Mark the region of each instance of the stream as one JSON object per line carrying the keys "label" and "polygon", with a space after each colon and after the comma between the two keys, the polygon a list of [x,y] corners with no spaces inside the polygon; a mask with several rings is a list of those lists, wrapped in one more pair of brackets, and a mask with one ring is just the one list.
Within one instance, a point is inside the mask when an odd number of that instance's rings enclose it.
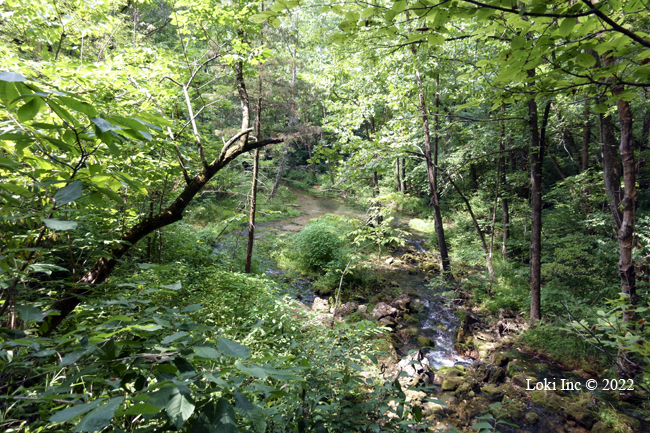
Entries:
{"label": "stream", "polygon": [[[412,315],[417,318],[418,336],[430,338],[435,342],[435,349],[428,351],[427,356],[432,367],[437,368],[445,366],[449,367],[459,363],[466,365],[471,364],[473,360],[460,356],[454,349],[454,338],[458,320],[449,302],[442,294],[444,287],[431,288],[428,284],[425,275],[421,273],[411,275],[405,270],[397,269],[390,272],[391,281],[397,284],[403,293],[408,293],[419,299],[422,305],[420,311]],[[367,215],[340,201],[324,197],[311,195],[292,188],[292,193],[296,195],[300,216],[256,224],[256,236],[263,236],[265,232],[271,231],[289,233],[299,232],[309,221],[327,214],[334,214],[354,218],[365,219]],[[409,226],[410,219],[404,215],[400,215],[392,222],[407,234],[406,243],[420,253],[429,253],[422,248],[424,234],[415,233]],[[310,306],[316,296],[309,280],[305,278],[299,278],[294,283],[295,296],[304,303]],[[409,349],[420,349],[414,343],[399,348],[398,353],[405,356]],[[282,272],[272,266],[275,264],[270,261],[266,274],[278,274]],[[397,258],[404,254],[405,250],[397,250],[392,255]],[[246,238],[248,230],[243,230],[240,235]]]}

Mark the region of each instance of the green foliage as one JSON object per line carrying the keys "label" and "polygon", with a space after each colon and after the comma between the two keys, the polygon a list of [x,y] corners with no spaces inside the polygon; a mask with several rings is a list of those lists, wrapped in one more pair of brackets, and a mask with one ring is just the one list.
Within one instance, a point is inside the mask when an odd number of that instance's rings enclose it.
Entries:
{"label": "green foliage", "polygon": [[588,341],[575,333],[575,331],[559,324],[543,324],[538,326],[532,327],[522,335],[521,340],[523,342],[535,351],[546,354],[550,359],[561,363],[564,365],[575,368],[587,368],[602,371],[610,369],[613,367],[611,360],[615,353],[608,349],[610,357],[609,357]]}
{"label": "green foliage", "polygon": [[343,218],[332,215],[326,215],[320,218],[310,221],[295,237],[292,243],[291,250],[286,253],[289,257],[293,258],[301,269],[307,272],[325,273],[329,270],[343,270],[349,250],[346,244],[346,235],[350,229]]}

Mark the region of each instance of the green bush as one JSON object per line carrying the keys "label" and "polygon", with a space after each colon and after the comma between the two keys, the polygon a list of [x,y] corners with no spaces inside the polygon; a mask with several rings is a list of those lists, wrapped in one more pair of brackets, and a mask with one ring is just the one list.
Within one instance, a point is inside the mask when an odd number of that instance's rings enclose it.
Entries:
{"label": "green bush", "polygon": [[346,232],[344,223],[335,217],[327,215],[318,219],[313,220],[296,235],[292,245],[288,245],[291,249],[288,254],[302,270],[322,274],[330,270],[344,267],[348,254],[344,236]]}

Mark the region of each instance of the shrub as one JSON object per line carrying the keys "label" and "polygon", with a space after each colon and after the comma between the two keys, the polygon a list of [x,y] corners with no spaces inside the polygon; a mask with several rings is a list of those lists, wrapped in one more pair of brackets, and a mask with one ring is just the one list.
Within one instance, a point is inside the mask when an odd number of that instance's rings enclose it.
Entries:
{"label": "shrub", "polygon": [[294,238],[295,242],[290,247],[289,256],[296,261],[298,266],[303,270],[308,272],[325,273],[329,270],[344,267],[348,252],[344,238],[346,225],[341,219],[328,215],[312,221],[299,232]]}

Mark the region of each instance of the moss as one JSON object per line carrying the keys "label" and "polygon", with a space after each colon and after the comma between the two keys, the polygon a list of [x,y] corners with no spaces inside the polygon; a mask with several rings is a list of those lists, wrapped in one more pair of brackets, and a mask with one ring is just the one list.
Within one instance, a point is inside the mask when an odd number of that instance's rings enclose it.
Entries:
{"label": "moss", "polygon": [[454,391],[460,387],[463,383],[466,380],[462,377],[458,376],[453,376],[449,377],[445,377],[442,384],[441,389],[443,392],[448,391]]}
{"label": "moss", "polygon": [[481,390],[485,396],[491,400],[495,400],[500,401],[503,397],[503,393],[500,387],[490,384],[488,384],[481,387]]}
{"label": "moss", "polygon": [[424,347],[435,347],[435,342],[433,339],[426,337],[422,336],[418,336],[416,341],[419,346]]}
{"label": "moss", "polygon": [[527,412],[525,416],[525,421],[530,424],[533,425],[537,424],[539,421],[539,416],[537,413],[533,412]]}
{"label": "moss", "polygon": [[558,412],[563,405],[563,401],[558,395],[553,392],[549,391],[533,391],[531,394],[531,401],[536,405],[544,408],[551,411]]}

